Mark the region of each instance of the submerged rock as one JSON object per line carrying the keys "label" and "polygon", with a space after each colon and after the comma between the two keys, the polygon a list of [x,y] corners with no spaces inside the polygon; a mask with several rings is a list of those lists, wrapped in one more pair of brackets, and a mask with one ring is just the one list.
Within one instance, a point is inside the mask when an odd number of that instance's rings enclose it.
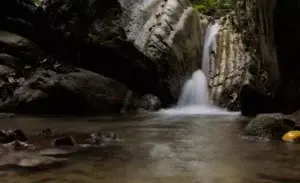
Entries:
{"label": "submerged rock", "polygon": [[65,149],[59,148],[45,148],[47,149],[43,149],[39,150],[39,154],[43,156],[61,156],[70,155],[77,152],[77,150],[75,149],[67,149],[63,148]]}
{"label": "submerged rock", "polygon": [[15,140],[15,141],[8,143],[2,145],[2,147],[5,147],[6,149],[15,150],[24,150],[30,148],[34,148],[34,145],[25,143],[26,142],[20,142],[22,141]]}
{"label": "submerged rock", "polygon": [[[2,144],[0,146],[0,169],[6,169],[20,167],[32,170],[36,170],[52,168],[56,168],[66,164],[67,160],[69,160],[65,158],[71,158],[75,154],[81,154],[86,153],[88,154],[92,151],[97,151],[97,154],[102,155],[102,152],[107,154],[106,148],[111,145],[114,145],[121,141],[116,133],[100,133],[100,132],[88,134],[83,133],[79,133],[71,134],[74,136],[61,136],[63,133],[55,133],[54,135],[50,129],[46,128],[39,133],[39,135],[33,136],[29,136],[29,140],[20,129],[14,131],[10,130],[2,130],[0,134],[1,137],[6,137],[10,134],[19,134],[12,137],[22,139],[26,138],[21,138],[23,134],[30,143],[19,141],[21,140],[15,140],[11,142]],[[89,137],[90,141],[86,140],[87,137]],[[55,137],[60,136],[62,137],[55,138]]]}
{"label": "submerged rock", "polygon": [[91,137],[87,139],[84,141],[91,145],[106,145],[110,143],[119,142],[120,140],[118,134],[113,132],[109,133],[105,133],[97,132],[98,133],[93,133],[89,136]]}
{"label": "submerged rock", "polygon": [[119,138],[117,133],[113,132],[109,133],[106,133],[102,136],[104,141],[117,141]]}
{"label": "submerged rock", "polygon": [[24,133],[19,129],[18,129],[14,131],[10,130],[1,130],[0,133],[0,143],[5,144],[5,143],[9,143],[19,140],[17,141],[24,142],[28,141],[28,139]]}
{"label": "submerged rock", "polygon": [[65,163],[66,163],[67,159],[57,158],[42,156],[24,156],[26,157],[22,157],[16,164],[22,167],[31,168],[50,168],[54,166],[61,165]]}
{"label": "submerged rock", "polygon": [[44,137],[53,137],[54,134],[53,133],[51,129],[47,128],[42,130],[37,134]]}
{"label": "submerged rock", "polygon": [[16,152],[11,152],[4,154],[3,153],[0,157],[0,166],[4,168],[4,167],[17,166],[25,168],[43,169],[48,168],[53,168],[59,165],[64,165],[67,161],[67,159],[63,158],[58,158],[43,156],[41,156],[34,152],[24,151],[14,151]]}
{"label": "submerged rock", "polygon": [[89,144],[99,145],[104,142],[103,141],[102,133],[93,133],[89,136],[91,137],[87,139],[85,139],[85,143],[86,142]]}
{"label": "submerged rock", "polygon": [[13,130],[14,137],[15,135],[16,140],[18,140],[22,142],[28,141],[28,139],[25,134],[24,134],[22,130],[18,129],[14,131]]}
{"label": "submerged rock", "polygon": [[53,140],[51,143],[51,145],[56,146],[76,146],[77,144],[75,140],[72,136],[64,136],[66,137],[61,137]]}

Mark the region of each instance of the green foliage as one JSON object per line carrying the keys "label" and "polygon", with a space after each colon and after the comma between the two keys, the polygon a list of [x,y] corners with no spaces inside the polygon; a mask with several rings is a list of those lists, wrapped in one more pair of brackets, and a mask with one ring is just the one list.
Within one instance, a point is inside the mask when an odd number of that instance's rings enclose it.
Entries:
{"label": "green foliage", "polygon": [[36,6],[40,6],[42,4],[42,0],[33,0],[33,1]]}
{"label": "green foliage", "polygon": [[233,0],[194,0],[192,1],[195,11],[199,11],[200,12],[205,13],[213,9],[232,9],[233,7]]}

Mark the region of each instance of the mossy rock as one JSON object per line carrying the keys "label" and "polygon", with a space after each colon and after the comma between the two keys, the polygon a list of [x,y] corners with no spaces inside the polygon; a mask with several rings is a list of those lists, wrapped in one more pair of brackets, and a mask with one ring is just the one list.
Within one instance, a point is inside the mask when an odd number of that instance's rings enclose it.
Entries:
{"label": "mossy rock", "polygon": [[273,114],[261,114],[256,117],[250,121],[248,125],[245,127],[244,131],[246,135],[251,136],[256,136],[261,138],[270,139],[275,139],[277,140],[281,139],[284,134],[296,128],[296,123],[286,118],[283,114],[275,113]]}

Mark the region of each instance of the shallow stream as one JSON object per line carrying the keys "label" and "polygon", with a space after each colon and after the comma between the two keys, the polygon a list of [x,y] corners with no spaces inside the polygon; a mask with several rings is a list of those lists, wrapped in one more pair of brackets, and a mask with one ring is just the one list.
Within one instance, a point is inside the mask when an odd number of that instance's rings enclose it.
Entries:
{"label": "shallow stream", "polygon": [[29,182],[34,183],[50,182],[55,183],[76,183],[153,183],[231,183],[277,183],[300,182],[300,145],[284,143],[278,141],[270,142],[258,142],[240,138],[239,135],[248,120],[234,115],[227,116],[185,115],[168,115],[148,114],[134,117],[95,117],[91,118],[69,117],[60,118],[48,117],[26,117],[22,116],[6,117],[1,119],[0,128],[20,128],[27,134],[34,135],[46,127],[58,131],[78,133],[109,131],[118,133],[123,142],[112,147],[94,150],[76,155],[71,156],[67,164],[61,167],[40,171],[34,171],[14,169],[0,169],[0,183],[25,183]]}

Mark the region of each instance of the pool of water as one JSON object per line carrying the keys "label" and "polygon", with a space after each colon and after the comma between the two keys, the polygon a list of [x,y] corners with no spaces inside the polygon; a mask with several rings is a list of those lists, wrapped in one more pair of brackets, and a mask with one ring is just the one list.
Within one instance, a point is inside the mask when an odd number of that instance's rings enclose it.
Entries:
{"label": "pool of water", "polygon": [[157,114],[149,114],[144,116],[128,117],[100,117],[86,118],[66,117],[62,118],[48,117],[26,117],[22,116],[6,117],[1,119],[0,128],[20,128],[27,134],[35,134],[42,129],[50,128],[56,131],[83,133],[106,131],[117,132],[123,142],[111,148],[87,152],[76,156],[70,157],[70,161],[63,167],[40,171],[22,171],[11,169],[0,169],[0,182],[7,183],[47,182],[94,183],[98,182],[113,183],[150,183],[155,182],[170,183],[253,183],[300,182],[299,172],[300,168],[300,145],[296,144],[283,143],[278,141],[270,142],[262,142],[246,140],[238,136],[248,121],[235,115],[191,115],[187,116],[181,115],[169,116]]}

